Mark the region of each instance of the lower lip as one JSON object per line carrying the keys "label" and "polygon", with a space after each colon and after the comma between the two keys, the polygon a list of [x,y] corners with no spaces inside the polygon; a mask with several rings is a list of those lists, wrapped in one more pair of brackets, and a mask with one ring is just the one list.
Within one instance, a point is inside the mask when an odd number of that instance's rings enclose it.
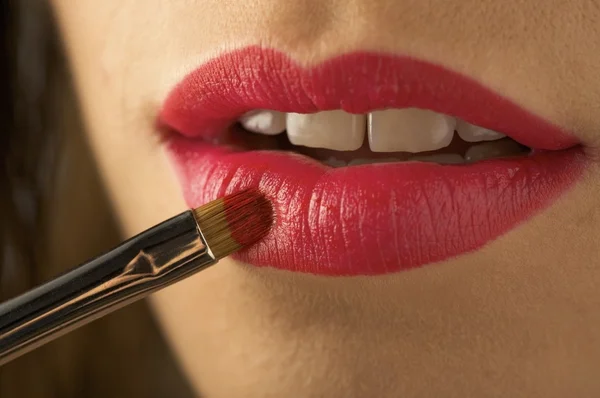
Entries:
{"label": "lower lip", "polygon": [[424,163],[392,163],[333,169],[300,155],[280,152],[236,152],[188,138],[177,137],[169,142],[168,150],[176,166],[188,205],[194,208],[220,196],[249,187],[259,188],[274,204],[276,220],[270,234],[258,244],[235,255],[238,260],[258,266],[269,266],[292,271],[336,276],[375,275],[401,271],[445,260],[480,248],[551,204],[577,181],[584,169],[585,158],[579,148],[541,153],[529,157],[485,161],[466,166],[441,165]]}

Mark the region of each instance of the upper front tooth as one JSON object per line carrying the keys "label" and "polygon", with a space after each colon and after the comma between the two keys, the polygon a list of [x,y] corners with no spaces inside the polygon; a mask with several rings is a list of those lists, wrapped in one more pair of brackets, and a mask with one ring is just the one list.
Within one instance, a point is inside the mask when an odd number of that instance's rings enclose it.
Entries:
{"label": "upper front tooth", "polygon": [[474,125],[468,123],[462,120],[458,120],[456,129],[458,134],[464,141],[469,142],[475,142],[497,140],[506,136],[495,131]]}
{"label": "upper front tooth", "polygon": [[286,128],[286,118],[285,113],[267,110],[261,110],[257,111],[253,111],[246,114],[241,117],[240,122],[244,128],[252,132],[269,135],[275,135],[283,132]]}
{"label": "upper front tooth", "polygon": [[447,146],[451,143],[456,123],[455,118],[427,110],[411,108],[409,109],[376,111],[369,114],[368,131],[370,147],[373,152],[420,152],[436,150]]}
{"label": "upper front tooth", "polygon": [[287,132],[290,142],[295,145],[301,145],[309,147],[324,148],[336,150],[350,151],[359,149],[363,144],[366,126],[366,116],[362,115],[353,115],[340,110],[335,110],[310,114],[301,114],[291,113],[287,115]]}

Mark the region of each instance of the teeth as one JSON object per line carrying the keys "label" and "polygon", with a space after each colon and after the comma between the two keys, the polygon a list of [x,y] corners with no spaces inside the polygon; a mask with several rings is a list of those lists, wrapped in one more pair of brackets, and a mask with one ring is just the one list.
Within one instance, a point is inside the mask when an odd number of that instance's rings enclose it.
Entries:
{"label": "teeth", "polygon": [[342,160],[340,160],[334,157],[329,157],[327,160],[323,161],[323,163],[330,166],[335,168],[348,166],[347,165],[347,162]]}
{"label": "teeth", "polygon": [[290,142],[295,145],[301,145],[316,148],[324,148],[343,151],[351,151],[359,149],[363,145],[366,126],[366,116],[362,115],[353,115],[340,110],[336,110],[309,114],[301,114],[291,113],[287,115],[287,132]]}
{"label": "teeth", "polygon": [[268,135],[277,135],[287,130],[288,138],[292,144],[315,148],[323,148],[341,151],[352,151],[360,149],[364,142],[365,129],[368,134],[369,144],[372,152],[406,152],[413,153],[434,151],[449,146],[452,141],[454,129],[465,142],[476,142],[491,141],[472,146],[466,152],[464,158],[457,154],[437,154],[426,156],[416,156],[403,155],[403,160],[391,157],[376,159],[362,158],[346,161],[331,157],[323,162],[332,167],[342,167],[378,163],[387,163],[405,161],[433,162],[443,164],[456,164],[471,163],[490,158],[506,157],[525,153],[526,149],[515,141],[504,138],[503,134],[442,114],[427,110],[410,108],[408,109],[375,111],[365,115],[353,115],[340,110],[329,111],[310,114],[285,113],[268,110],[258,110],[247,113],[239,119],[244,128],[252,132]]}
{"label": "teeth", "polygon": [[281,112],[266,110],[260,110],[247,113],[240,118],[240,122],[245,129],[252,132],[268,135],[276,135],[282,133],[286,128],[286,114]]}
{"label": "teeth", "polygon": [[458,120],[456,128],[458,134],[464,141],[469,142],[473,142],[488,141],[497,140],[501,138],[505,137],[505,135],[492,130],[470,124],[462,120]]}
{"label": "teeth", "polygon": [[438,155],[423,156],[419,156],[411,157],[408,161],[432,162],[443,164],[461,164],[465,163],[465,159],[461,155],[455,154],[436,154]]}
{"label": "teeth", "polygon": [[370,147],[373,152],[421,152],[437,150],[446,147],[451,143],[457,119],[433,111],[410,108],[411,109],[375,111],[369,114],[368,131]]}
{"label": "teeth", "polygon": [[514,141],[506,139],[501,141],[485,143],[473,146],[468,149],[465,154],[465,161],[470,163],[494,157],[494,158],[512,156],[522,154],[526,151],[524,149],[521,145]]}
{"label": "teeth", "polygon": [[348,164],[348,166],[355,166],[368,164],[385,163],[390,163],[399,162],[400,160],[401,159],[394,158],[390,158],[370,159],[366,159],[358,158],[360,159],[355,159],[351,160]]}

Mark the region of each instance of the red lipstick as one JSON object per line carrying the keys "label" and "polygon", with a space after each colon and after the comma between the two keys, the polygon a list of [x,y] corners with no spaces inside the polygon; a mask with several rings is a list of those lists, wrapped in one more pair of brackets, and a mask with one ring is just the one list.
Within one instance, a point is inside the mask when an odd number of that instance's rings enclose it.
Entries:
{"label": "red lipstick", "polygon": [[[178,172],[186,201],[193,207],[245,187],[257,187],[273,201],[277,220],[270,234],[258,245],[238,254],[240,260],[259,266],[269,266],[295,271],[329,275],[371,275],[400,271],[440,261],[477,249],[506,232],[549,205],[578,179],[586,163],[573,136],[491,91],[472,79],[424,61],[392,55],[361,53],[343,55],[311,68],[304,68],[282,53],[273,50],[250,47],[219,56],[188,75],[168,96],[160,116],[160,123],[177,132],[170,139],[168,148]],[[212,138],[225,132],[243,114],[254,109],[270,109],[284,112],[307,113],[338,109],[353,113],[366,113],[373,110],[406,107],[423,108],[458,117],[471,123],[502,132],[524,145],[538,150],[535,155],[518,158],[483,161],[468,165],[441,165],[411,162],[367,165],[335,169],[298,154],[270,151],[238,151],[210,143]]]}

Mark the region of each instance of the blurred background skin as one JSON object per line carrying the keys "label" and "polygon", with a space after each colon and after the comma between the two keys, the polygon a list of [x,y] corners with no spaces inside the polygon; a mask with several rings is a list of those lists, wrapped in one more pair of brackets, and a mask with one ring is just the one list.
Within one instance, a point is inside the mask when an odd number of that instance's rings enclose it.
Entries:
{"label": "blurred background skin", "polygon": [[[117,243],[121,239],[84,138],[70,79],[66,71],[61,47],[47,3],[43,0],[1,0],[2,57],[1,62],[0,169],[0,301],[10,298]],[[192,397],[191,391],[178,369],[160,334],[145,302],[133,305],[68,335],[7,365],[0,368],[0,398],[140,397]],[[84,230],[85,234],[73,233]]]}

